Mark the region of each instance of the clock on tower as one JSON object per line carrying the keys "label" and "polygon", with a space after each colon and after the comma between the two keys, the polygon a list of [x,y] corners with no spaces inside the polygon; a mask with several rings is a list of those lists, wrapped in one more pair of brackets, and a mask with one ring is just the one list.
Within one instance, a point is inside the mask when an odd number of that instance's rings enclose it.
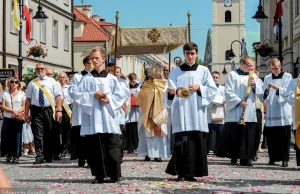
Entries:
{"label": "clock on tower", "polygon": [[231,7],[232,5],[232,0],[224,0],[224,6],[227,7]]}

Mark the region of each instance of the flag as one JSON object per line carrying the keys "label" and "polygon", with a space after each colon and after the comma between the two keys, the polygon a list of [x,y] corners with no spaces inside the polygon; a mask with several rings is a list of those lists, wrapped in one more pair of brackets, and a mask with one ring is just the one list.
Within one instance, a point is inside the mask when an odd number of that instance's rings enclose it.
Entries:
{"label": "flag", "polygon": [[242,56],[248,56],[247,48],[246,47],[246,43],[244,39],[242,39]]}
{"label": "flag", "polygon": [[14,7],[13,14],[14,28],[18,29],[19,31],[19,21],[20,15],[19,8],[19,4],[18,0],[14,0]]}
{"label": "flag", "polygon": [[23,10],[23,14],[26,19],[26,37],[27,41],[30,41],[31,37],[30,38],[31,28],[31,20],[29,8],[28,4],[28,0],[25,0]]}
{"label": "flag", "polygon": [[142,65],[141,79],[142,80],[146,79],[145,78],[145,70],[144,66],[145,64]]}
{"label": "flag", "polygon": [[276,19],[274,19],[274,32],[276,40],[279,40],[279,27],[278,20]]}
{"label": "flag", "polygon": [[275,16],[273,16],[277,19],[278,19],[283,16],[283,15],[282,0],[277,0],[276,7]]}
{"label": "flag", "polygon": [[278,19],[282,17],[283,15],[282,0],[277,0],[276,3],[277,1],[276,5],[276,9],[275,13],[273,26],[274,28],[274,32],[276,40],[280,39],[279,38],[279,28],[278,23],[279,25]]}

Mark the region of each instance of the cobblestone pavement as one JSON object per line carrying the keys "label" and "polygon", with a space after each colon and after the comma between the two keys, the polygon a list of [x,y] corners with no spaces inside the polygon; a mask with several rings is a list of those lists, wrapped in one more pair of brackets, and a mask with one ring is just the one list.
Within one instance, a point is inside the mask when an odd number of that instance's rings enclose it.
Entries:
{"label": "cobblestone pavement", "polygon": [[20,164],[7,163],[2,157],[0,161],[0,165],[4,170],[11,182],[17,191],[33,191],[42,193],[120,193],[182,193],[252,193],[256,192],[265,193],[300,193],[300,187],[299,170],[295,164],[295,152],[291,149],[291,158],[288,168],[281,168],[281,162],[273,166],[267,165],[268,161],[267,153],[259,154],[259,160],[255,162],[253,167],[231,166],[229,159],[222,158],[218,158],[212,155],[208,155],[209,167],[209,176],[205,177],[197,178],[198,182],[176,182],[174,177],[167,175],[164,171],[168,163],[168,159],[160,163],[152,161],[148,162],[144,162],[144,158],[139,158],[132,155],[125,155],[124,162],[122,165],[122,178],[120,183],[91,184],[93,178],[90,174],[90,169],[86,168],[77,168],[77,161],[71,161],[67,158],[61,160],[57,162],[39,165],[33,165],[33,156],[22,157]]}

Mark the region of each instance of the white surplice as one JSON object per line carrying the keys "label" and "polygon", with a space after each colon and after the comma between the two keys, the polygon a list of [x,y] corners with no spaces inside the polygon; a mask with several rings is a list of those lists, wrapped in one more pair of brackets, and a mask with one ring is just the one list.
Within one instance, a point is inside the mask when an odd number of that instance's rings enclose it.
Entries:
{"label": "white surplice", "polygon": [[263,87],[264,91],[267,87],[267,83],[271,83],[275,84],[279,86],[279,95],[276,95],[276,90],[270,87],[269,94],[265,100],[267,103],[266,120],[265,124],[267,127],[280,126],[284,126],[291,125],[292,123],[292,107],[284,97],[288,86],[292,78],[291,74],[287,73],[284,73],[282,78],[280,79],[274,79],[272,78],[272,74],[267,75],[264,80],[264,84]]}
{"label": "white surplice", "polygon": [[223,115],[225,116],[225,111],[224,107],[225,101],[225,87],[221,85],[220,84],[217,88],[217,93],[211,104],[208,107],[208,123],[220,124],[224,124],[224,119],[223,121],[213,122],[211,120],[211,111],[210,113],[212,106],[217,106],[220,111],[223,111]]}
{"label": "white surplice", "polygon": [[[123,100],[127,101],[128,100],[130,96],[130,92],[128,83],[123,79],[121,78],[117,78],[120,84],[122,95],[125,99]],[[123,108],[120,108],[118,111],[118,124],[121,125],[125,125],[126,120],[125,111]]]}
{"label": "white surplice", "polygon": [[[81,125],[82,119],[82,114],[81,109],[78,103],[74,101],[73,100],[72,117],[72,126],[77,126]],[[70,83],[70,85],[68,89],[69,94],[72,99],[74,99],[74,93],[77,89],[78,86],[81,81],[82,77],[83,77],[82,72],[75,73]]]}
{"label": "white surplice", "polygon": [[172,108],[171,121],[172,119],[172,133],[187,131],[194,131],[209,132],[208,128],[207,115],[207,106],[211,103],[215,96],[217,92],[217,88],[215,84],[207,67],[202,66],[198,64],[196,71],[182,71],[179,66],[172,70],[169,75],[167,87],[178,89],[179,87],[183,87],[188,89],[189,85],[194,84],[199,84],[200,88],[201,96],[196,91],[191,93],[188,98],[180,98],[176,96],[172,100],[168,99],[168,91],[166,91],[164,98],[164,105],[168,108]]}
{"label": "white surplice", "polygon": [[[154,133],[154,129],[150,132],[145,128],[142,122],[144,114],[144,113],[139,107],[138,133],[139,141],[137,151],[137,156],[141,157],[148,156],[151,158],[168,158],[170,155],[170,144],[169,140],[168,135],[171,131],[168,131],[167,124],[163,124],[161,127],[162,131],[162,135],[160,136],[155,136]],[[167,114],[167,111],[164,112]]]}
{"label": "white surplice", "polygon": [[[230,72],[225,82],[225,91],[226,111],[225,122],[238,122],[242,116],[242,112],[243,108],[239,105],[241,101],[245,101],[245,96],[247,85],[248,87],[248,82],[249,76],[244,74],[240,75],[239,74],[238,72],[243,70],[238,69],[238,70]],[[258,80],[257,76],[254,74],[255,87],[255,91],[251,87],[249,98],[248,96],[247,102],[248,106],[245,110],[244,119],[245,122],[257,122],[256,109],[256,99],[260,97],[261,96],[263,92],[261,83]]]}
{"label": "white surplice", "polygon": [[285,93],[284,97],[291,106],[292,107],[291,112],[292,110],[293,126],[293,130],[296,130],[295,125],[296,127],[295,120],[295,111],[294,113],[295,109],[294,107],[295,99],[295,95],[294,95],[296,87],[297,87],[297,84],[298,78],[294,78],[294,79],[290,81],[289,85]]}
{"label": "white surplice", "polygon": [[[120,84],[116,77],[110,74],[107,75],[107,77],[95,77],[90,73],[85,75],[74,94],[73,100],[78,103],[81,108],[82,112],[82,122],[80,135],[91,135],[99,133],[104,133],[121,134],[120,129],[118,124],[118,120],[117,113],[124,103],[125,101],[121,91]],[[106,94],[109,99],[109,104],[101,104],[98,99],[93,98],[96,91],[100,91]]]}

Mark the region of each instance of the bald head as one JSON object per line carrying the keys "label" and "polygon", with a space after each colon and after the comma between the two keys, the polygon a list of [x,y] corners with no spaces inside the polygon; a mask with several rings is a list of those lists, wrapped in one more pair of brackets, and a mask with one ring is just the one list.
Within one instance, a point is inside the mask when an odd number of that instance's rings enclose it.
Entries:
{"label": "bald head", "polygon": [[49,68],[46,68],[46,76],[49,77],[53,78],[54,74],[53,73],[53,69]]}
{"label": "bald head", "polygon": [[65,72],[61,72],[58,77],[59,82],[63,87],[66,83],[67,79],[68,78],[66,73]]}

